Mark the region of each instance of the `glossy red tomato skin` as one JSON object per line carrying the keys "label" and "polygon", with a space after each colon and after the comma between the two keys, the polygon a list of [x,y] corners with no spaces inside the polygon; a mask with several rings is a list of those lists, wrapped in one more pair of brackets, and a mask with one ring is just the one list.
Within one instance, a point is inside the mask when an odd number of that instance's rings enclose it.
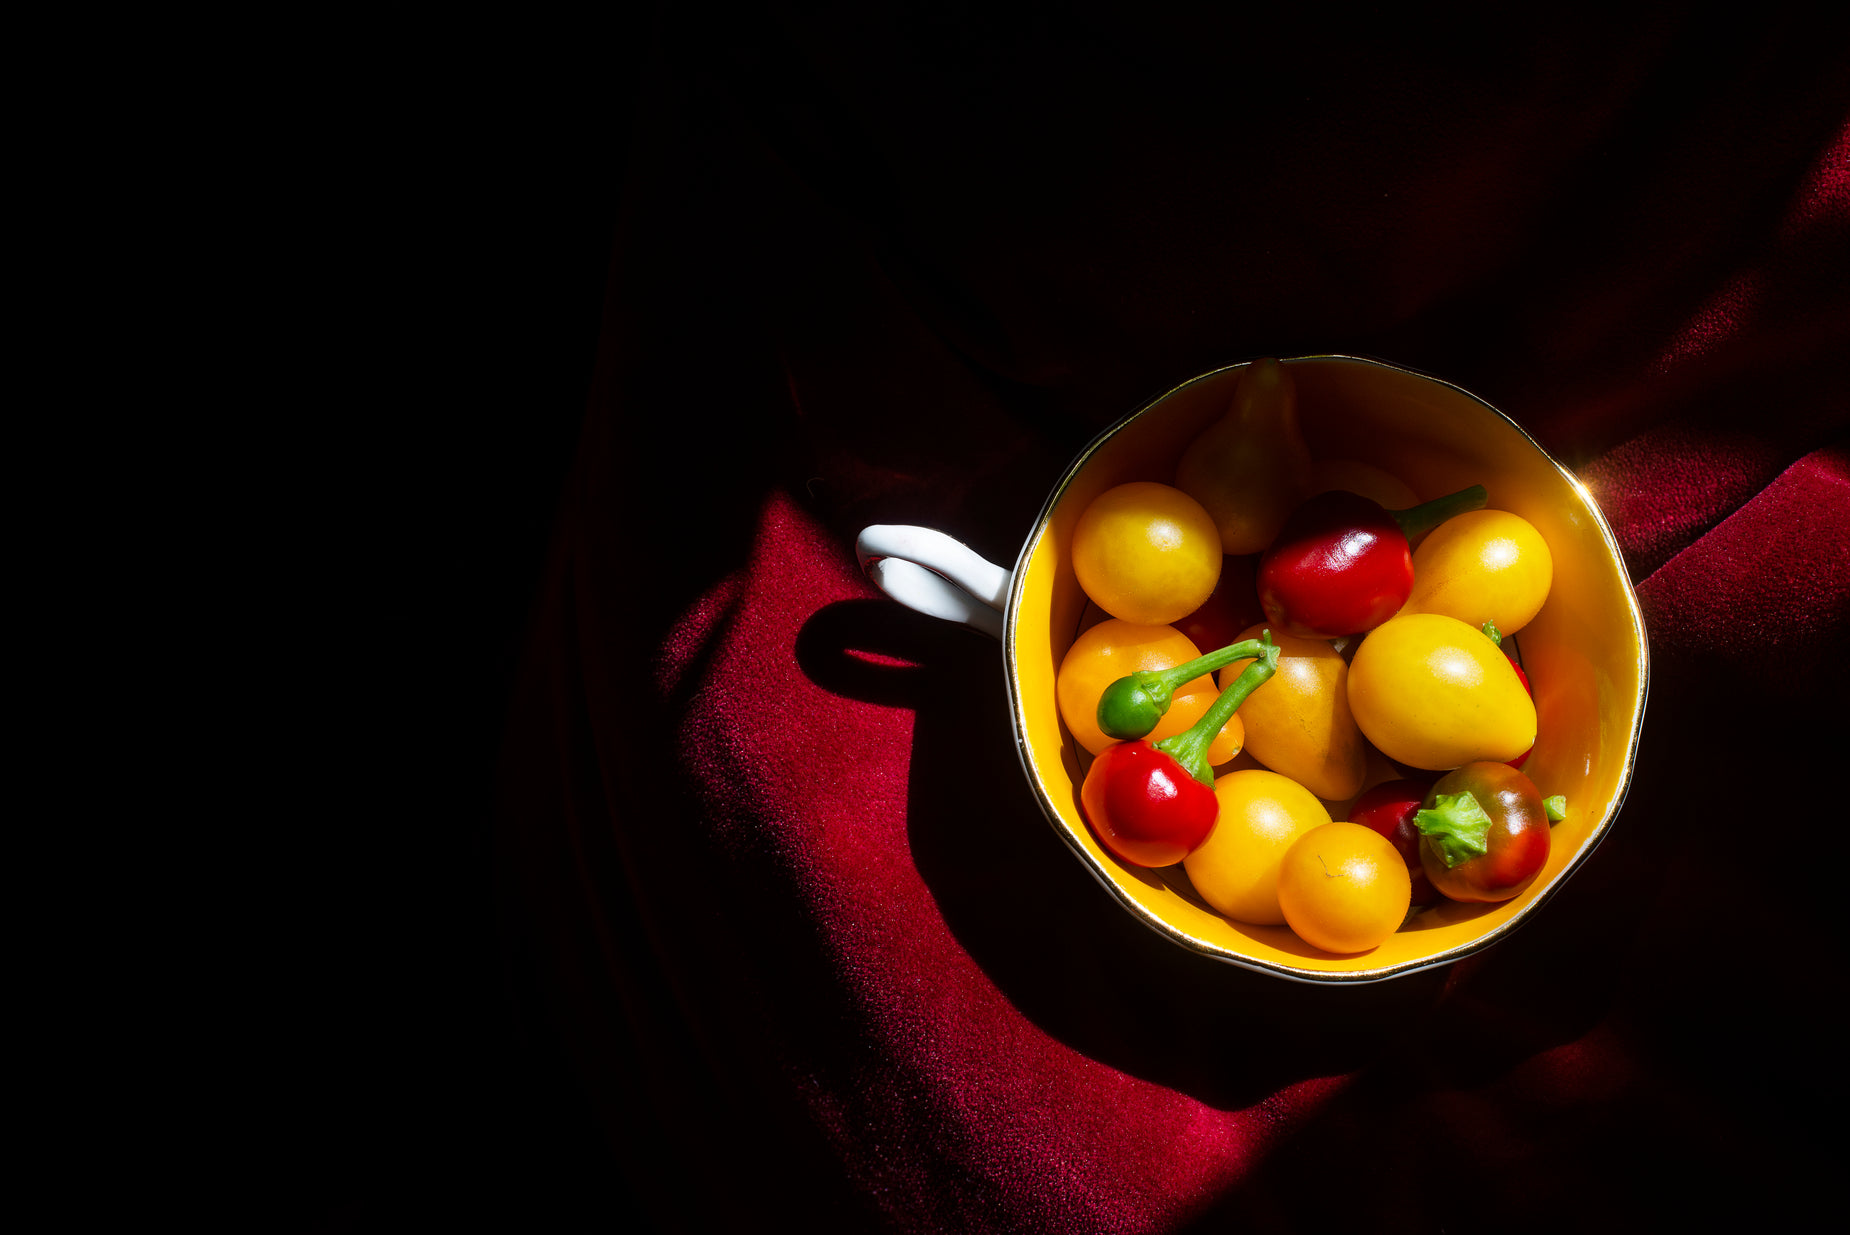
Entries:
{"label": "glossy red tomato skin", "polygon": [[[1505,649],[1504,654],[1509,661],[1525,691],[1533,698],[1533,690],[1528,676],[1523,668],[1509,652]],[[1532,747],[1515,758],[1507,762],[1511,768],[1521,769],[1534,751]]]}
{"label": "glossy red tomato skin", "polygon": [[1081,800],[1085,815],[1102,845],[1128,864],[1146,867],[1168,866],[1181,860],[1207,840],[1218,819],[1219,805],[1213,789],[1194,779],[1178,762],[1142,739],[1108,746],[1094,761],[1082,785]]}
{"label": "glossy red tomato skin", "polygon": [[1389,840],[1407,864],[1412,885],[1411,904],[1421,906],[1437,903],[1442,897],[1425,872],[1420,856],[1420,834],[1413,819],[1423,805],[1429,787],[1425,782],[1404,779],[1380,783],[1367,790],[1354,802],[1348,813],[1348,821],[1369,827]]}
{"label": "glossy red tomato skin", "polygon": [[1305,501],[1292,514],[1261,560],[1256,584],[1267,621],[1293,634],[1308,638],[1330,639],[1366,632],[1393,617],[1405,603],[1413,586],[1412,554],[1407,539],[1394,518],[1375,501],[1347,491],[1329,491]]}
{"label": "glossy red tomato skin", "polygon": [[1421,861],[1434,886],[1448,899],[1473,903],[1494,903],[1514,898],[1534,880],[1548,859],[1551,843],[1551,828],[1539,791],[1523,773],[1503,763],[1485,761],[1466,764],[1436,781],[1424,803],[1430,807],[1439,796],[1470,792],[1491,820],[1486,853],[1448,869],[1429,840],[1421,841]]}

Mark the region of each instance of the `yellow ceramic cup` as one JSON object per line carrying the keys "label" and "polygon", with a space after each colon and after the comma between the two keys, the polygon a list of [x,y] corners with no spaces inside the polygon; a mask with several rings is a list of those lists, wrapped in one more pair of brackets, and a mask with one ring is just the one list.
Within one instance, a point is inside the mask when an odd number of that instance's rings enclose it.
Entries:
{"label": "yellow ceramic cup", "polygon": [[1001,639],[1015,735],[1025,772],[1047,817],[1077,857],[1132,915],[1179,945],[1259,972],[1314,983],[1374,981],[1449,963],[1489,946],[1536,910],[1589,855],[1615,821],[1632,772],[1647,698],[1648,656],[1642,616],[1611,530],[1585,486],[1497,409],[1451,384],[1381,362],[1342,356],[1311,356],[1283,361],[1296,384],[1302,428],[1316,456],[1364,459],[1403,480],[1424,500],[1482,483],[1493,507],[1520,514],[1540,532],[1553,555],[1554,577],[1547,603],[1519,637],[1522,658],[1535,690],[1540,734],[1524,770],[1547,795],[1566,795],[1569,816],[1555,827],[1548,866],[1519,897],[1494,905],[1441,904],[1366,953],[1337,956],[1308,945],[1283,926],[1251,926],[1223,918],[1197,896],[1179,867],[1153,870],[1125,866],[1100,847],[1081,815],[1079,790],[1089,758],[1060,721],[1054,684],[1060,662],[1080,629],[1088,604],[1072,570],[1069,547],[1078,516],[1097,495],[1123,482],[1172,479],[1181,450],[1228,407],[1245,363],[1203,374],[1163,394],[1100,435],[1076,458],[1049,496],[1010,573],[935,532],[905,527],[869,527],[856,547],[871,579],[904,604],[989,631]]}

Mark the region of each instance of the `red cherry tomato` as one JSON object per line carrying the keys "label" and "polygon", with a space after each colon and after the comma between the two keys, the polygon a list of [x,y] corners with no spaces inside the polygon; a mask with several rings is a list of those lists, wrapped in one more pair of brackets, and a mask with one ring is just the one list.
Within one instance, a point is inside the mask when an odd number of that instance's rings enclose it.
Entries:
{"label": "red cherry tomato", "polygon": [[1177,760],[1142,739],[1109,745],[1094,761],[1081,788],[1081,803],[1087,819],[1101,843],[1125,862],[1142,867],[1159,867],[1177,863],[1205,842],[1218,821],[1219,805],[1213,789],[1193,777]]}
{"label": "red cherry tomato", "polygon": [[[1503,650],[1525,691],[1533,698],[1533,692],[1528,675],[1507,648]],[[1533,752],[1533,745],[1530,749],[1508,762],[1510,767],[1521,769]]]}
{"label": "red cherry tomato", "polygon": [[1423,906],[1435,903],[1442,898],[1424,871],[1419,854],[1421,835],[1415,823],[1415,816],[1423,805],[1429,786],[1419,781],[1403,779],[1381,783],[1367,790],[1357,799],[1348,812],[1348,821],[1368,827],[1388,839],[1408,866],[1412,887],[1412,904]]}
{"label": "red cherry tomato", "polygon": [[[1442,778],[1433,785],[1415,822],[1422,832],[1421,860],[1428,877],[1445,897],[1464,902],[1500,902],[1518,895],[1535,878],[1547,861],[1551,843],[1550,823],[1539,791],[1526,776],[1506,763],[1484,761],[1465,764]],[[1462,831],[1455,822],[1472,804],[1488,819],[1477,837],[1455,861],[1445,855],[1447,840]]]}
{"label": "red cherry tomato", "polygon": [[1273,544],[1262,557],[1257,579],[1259,595],[1268,622],[1300,637],[1328,639],[1369,631],[1394,615],[1408,599],[1414,582],[1409,541],[1392,515],[1371,499],[1335,489],[1307,500],[1290,515]]}

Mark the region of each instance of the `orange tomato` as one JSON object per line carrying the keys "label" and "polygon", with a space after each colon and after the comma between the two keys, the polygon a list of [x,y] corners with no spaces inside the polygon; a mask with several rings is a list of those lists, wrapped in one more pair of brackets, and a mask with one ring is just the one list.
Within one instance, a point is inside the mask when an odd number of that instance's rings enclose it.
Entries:
{"label": "orange tomato", "polygon": [[1134,482],[1106,490],[1087,507],[1074,527],[1071,561],[1081,587],[1098,607],[1117,619],[1144,625],[1169,624],[1190,615],[1208,599],[1220,575],[1222,555],[1218,528],[1201,504],[1177,488],[1152,482]]}
{"label": "orange tomato", "polygon": [[[1168,669],[1197,658],[1201,654],[1192,641],[1169,626],[1136,624],[1109,618],[1079,635],[1063,660],[1056,679],[1056,694],[1061,715],[1077,742],[1095,756],[1115,741],[1099,730],[1096,713],[1100,696],[1110,683],[1133,672]],[[1146,739],[1152,743],[1191,728],[1219,695],[1211,675],[1204,674],[1174,691],[1169,710]],[[1228,762],[1238,754],[1245,741],[1245,725],[1237,711],[1211,742],[1207,759],[1212,766]]]}
{"label": "orange tomato", "polygon": [[1355,953],[1372,949],[1396,931],[1404,919],[1411,904],[1411,878],[1406,864],[1391,842],[1370,828],[1350,822],[1332,822],[1309,830],[1293,843],[1279,864],[1276,893],[1286,924],[1303,940],[1330,953]]}
{"label": "orange tomato", "polygon": [[1221,812],[1208,840],[1184,859],[1184,867],[1193,886],[1210,906],[1233,920],[1255,925],[1280,925],[1286,922],[1278,897],[1278,874],[1283,856],[1300,836],[1331,819],[1327,811],[1310,791],[1286,777],[1270,771],[1255,769],[1233,772],[1215,779],[1215,793]]}
{"label": "orange tomato", "polygon": [[1491,620],[1502,635],[1514,634],[1532,620],[1545,601],[1552,583],[1552,556],[1538,531],[1523,518],[1502,510],[1478,510],[1455,516],[1430,532],[1413,555],[1414,585],[1402,613],[1440,613],[1479,628]]}
{"label": "orange tomato", "polygon": [[[1366,763],[1364,740],[1351,712],[1347,684],[1349,667],[1329,642],[1272,631],[1272,638],[1281,650],[1276,673],[1248,697],[1237,714],[1245,718],[1247,752],[1269,769],[1296,780],[1321,799],[1338,802],[1355,796],[1362,789]],[[1219,674],[1223,688],[1235,681],[1251,660],[1239,660],[1228,665]],[[1260,623],[1239,634],[1238,639],[1256,639],[1267,626]]]}

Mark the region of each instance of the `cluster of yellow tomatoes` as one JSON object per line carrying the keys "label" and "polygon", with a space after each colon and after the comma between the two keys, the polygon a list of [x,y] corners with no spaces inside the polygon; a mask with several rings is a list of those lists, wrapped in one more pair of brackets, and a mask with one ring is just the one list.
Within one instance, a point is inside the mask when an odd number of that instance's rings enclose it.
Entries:
{"label": "cluster of yellow tomatoes", "polygon": [[[1265,620],[1253,592],[1254,547],[1223,536],[1225,521],[1181,488],[1141,481],[1109,490],[1092,503],[1076,526],[1070,558],[1083,590],[1105,616],[1077,636],[1056,678],[1060,712],[1077,744],[1095,757],[1114,742],[1099,728],[1098,700],[1108,684],[1131,673],[1179,667],[1209,651],[1269,631],[1280,652],[1276,673],[1251,694],[1215,736],[1208,755],[1219,814],[1208,840],[1182,860],[1189,880],[1205,902],[1234,921],[1287,926],[1312,945],[1334,952],[1366,951],[1400,928],[1408,916],[1419,867],[1377,829],[1348,821],[1347,811],[1384,763],[1370,758],[1370,746],[1406,768],[1439,773],[1478,761],[1521,762],[1536,739],[1536,713],[1524,677],[1484,629],[1515,635],[1537,614],[1550,588],[1553,561],[1537,529],[1510,512],[1487,508],[1450,518],[1412,547],[1413,591],[1398,612],[1371,630],[1336,640],[1296,636]],[[1308,462],[1293,500],[1323,484],[1363,494],[1390,510],[1412,505],[1413,494],[1400,480],[1359,461]],[[1187,730],[1252,661],[1239,660],[1178,688],[1150,742]],[[1276,535],[1279,519],[1254,516],[1249,522]]]}

